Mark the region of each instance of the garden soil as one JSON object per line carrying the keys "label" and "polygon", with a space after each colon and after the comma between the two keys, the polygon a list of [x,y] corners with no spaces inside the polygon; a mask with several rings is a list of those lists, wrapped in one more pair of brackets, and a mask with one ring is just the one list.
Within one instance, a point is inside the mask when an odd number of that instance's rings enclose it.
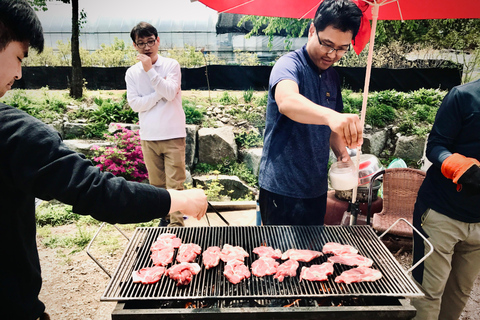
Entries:
{"label": "garden soil", "polygon": [[[109,278],[105,272],[100,269],[90,257],[86,254],[85,250],[71,254],[61,249],[54,249],[45,247],[39,242],[39,252],[42,269],[43,285],[39,298],[46,304],[46,310],[50,315],[52,320],[104,320],[111,319],[111,314],[115,307],[116,302],[101,302],[100,298],[109,282]],[[459,320],[480,320],[480,276],[477,280],[466,309]],[[123,249],[111,254],[104,254],[96,257],[111,274],[122,257]],[[75,234],[77,228],[71,225],[52,228],[52,233],[70,233]],[[397,258],[400,263],[405,266],[411,261],[410,253],[403,253]],[[128,236],[132,235],[133,231],[126,231]]]}

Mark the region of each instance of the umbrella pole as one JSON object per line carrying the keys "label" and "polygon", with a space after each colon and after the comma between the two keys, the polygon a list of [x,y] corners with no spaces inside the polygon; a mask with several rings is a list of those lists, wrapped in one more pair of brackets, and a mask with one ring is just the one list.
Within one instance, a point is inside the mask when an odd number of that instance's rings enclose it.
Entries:
{"label": "umbrella pole", "polygon": [[[365,79],[363,97],[361,114],[360,121],[362,128],[364,128],[365,122],[366,110],[368,98],[370,80],[372,64],[374,43],[379,10],[380,5],[376,2],[374,2],[372,10],[372,25],[371,29],[368,53]],[[355,168],[356,166],[357,176],[358,176],[360,160],[361,152],[361,146],[357,147],[356,159]],[[357,216],[358,210],[352,210],[350,217],[350,225],[355,225],[357,221]],[[356,202],[357,192],[357,188],[354,188],[352,194],[352,200],[351,205],[353,206]]]}

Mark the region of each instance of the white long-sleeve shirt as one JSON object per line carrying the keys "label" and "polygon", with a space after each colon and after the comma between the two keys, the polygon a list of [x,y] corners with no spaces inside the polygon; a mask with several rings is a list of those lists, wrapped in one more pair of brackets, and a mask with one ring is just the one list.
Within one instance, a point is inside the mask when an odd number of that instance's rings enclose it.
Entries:
{"label": "white long-sleeve shirt", "polygon": [[145,73],[141,62],[139,62],[128,69],[126,73],[125,79],[127,87],[127,99],[131,108],[135,111],[139,113],[140,135],[141,140],[159,141],[185,137],[186,133],[185,115],[182,107],[181,90],[181,71],[179,63],[173,59],[158,56],[157,60],[151,69]]}

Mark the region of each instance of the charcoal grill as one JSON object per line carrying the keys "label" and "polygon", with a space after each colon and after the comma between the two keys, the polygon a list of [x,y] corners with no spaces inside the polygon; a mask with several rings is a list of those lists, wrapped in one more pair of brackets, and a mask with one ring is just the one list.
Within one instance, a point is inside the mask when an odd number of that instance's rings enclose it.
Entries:
{"label": "charcoal grill", "polygon": [[[148,315],[162,315],[162,319],[168,319],[171,315],[186,319],[190,314],[198,320],[199,312],[206,317],[216,312],[234,318],[236,314],[244,319],[245,312],[254,314],[259,319],[273,312],[276,319],[311,319],[318,319],[319,312],[339,315],[355,311],[355,319],[367,318],[384,319],[410,319],[415,313],[415,309],[405,302],[405,298],[424,296],[393,256],[379,239],[370,226],[353,226],[265,226],[219,227],[150,228],[137,228],[113,276],[101,298],[102,301],[118,301],[117,307],[112,315],[112,319],[137,319],[135,315],[142,314],[142,319]],[[286,277],[284,281],[280,282],[271,276],[260,278],[253,276],[235,285],[230,283],[223,274],[223,261],[216,267],[208,270],[204,268],[195,276],[190,284],[184,287],[177,287],[174,281],[164,276],[157,284],[145,285],[131,282],[132,271],[152,266],[150,247],[160,234],[166,232],[175,234],[185,243],[193,242],[201,246],[203,250],[214,245],[222,247],[226,243],[243,247],[250,255],[244,262],[248,267],[258,256],[252,252],[256,246],[270,246],[285,251],[291,248],[321,251],[324,244],[328,242],[335,242],[352,245],[363,255],[374,261],[373,268],[381,271],[383,278],[374,282],[343,284],[335,283],[334,278],[352,267],[334,264],[334,274],[327,281],[323,282],[299,281],[299,274],[302,267],[325,262],[328,256],[322,256],[308,263],[301,263],[296,277]],[[278,307],[272,307],[271,301],[283,301]],[[202,258],[200,254],[195,261],[202,266]],[[292,308],[283,308],[282,303],[292,304]],[[193,309],[185,308],[186,305],[199,306]],[[178,303],[180,307],[172,306],[172,301]],[[298,301],[304,301],[297,306],[293,305]],[[232,303],[241,307],[231,307]],[[380,318],[380,314],[389,316]],[[375,317],[371,312],[377,312]]]}

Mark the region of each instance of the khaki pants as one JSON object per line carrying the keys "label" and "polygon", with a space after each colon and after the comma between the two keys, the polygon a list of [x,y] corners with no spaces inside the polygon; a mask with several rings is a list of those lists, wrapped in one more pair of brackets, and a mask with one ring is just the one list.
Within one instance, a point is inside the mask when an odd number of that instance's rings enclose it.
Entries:
{"label": "khaki pants", "polygon": [[[460,316],[464,307],[467,302],[475,280],[480,271],[480,223],[465,223],[450,218],[429,208],[422,217],[423,223],[423,229],[429,237],[428,239],[434,247],[434,252],[424,262],[423,279],[421,285],[426,297],[412,300],[412,304],[417,310],[416,320],[457,320]],[[429,249],[428,245],[425,245],[425,255]]]}
{"label": "khaki pants", "polygon": [[[171,140],[157,141],[141,141],[142,150],[149,177],[150,184],[161,188],[183,190],[183,184],[186,178],[185,163],[185,138],[180,138]],[[184,226],[183,214],[177,211],[170,214],[165,218],[171,222],[168,226]]]}

